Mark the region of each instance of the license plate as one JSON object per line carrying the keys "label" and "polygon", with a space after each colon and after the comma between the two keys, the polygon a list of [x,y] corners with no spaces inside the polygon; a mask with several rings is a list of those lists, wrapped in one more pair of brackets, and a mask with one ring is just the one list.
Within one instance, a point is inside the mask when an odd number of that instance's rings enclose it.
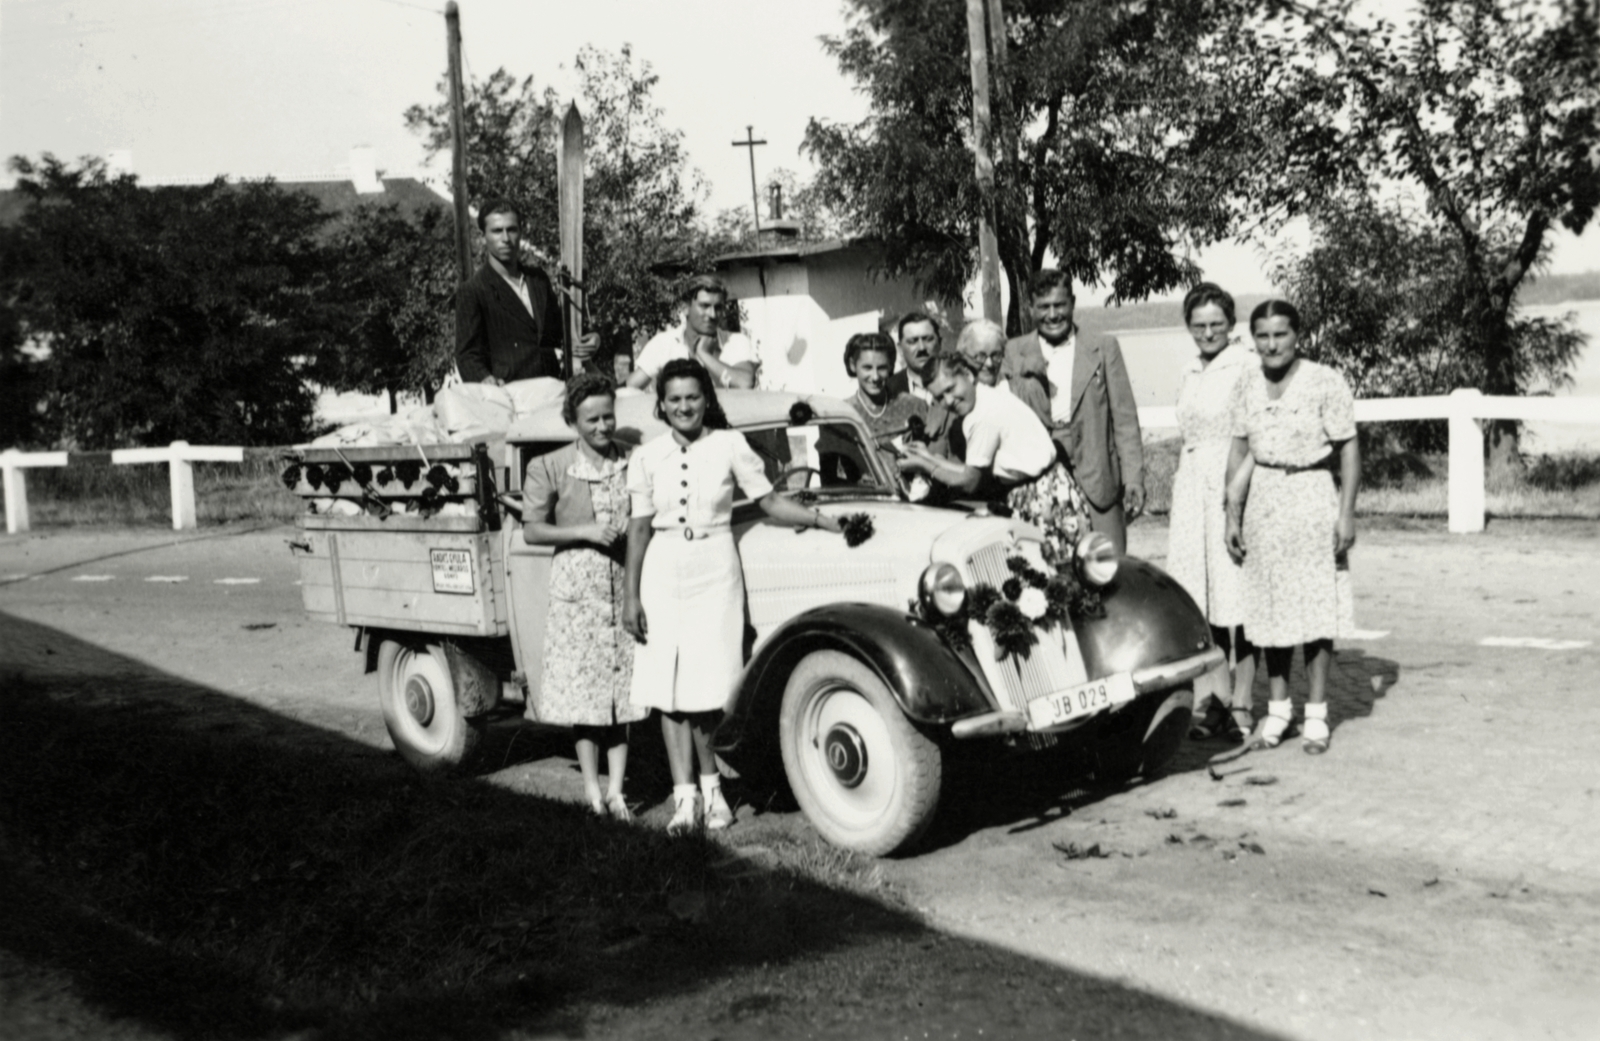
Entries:
{"label": "license plate", "polygon": [[1135,693],[1130,673],[1118,673],[1029,701],[1028,705],[1031,725],[1035,729],[1044,729],[1089,716],[1134,699]]}

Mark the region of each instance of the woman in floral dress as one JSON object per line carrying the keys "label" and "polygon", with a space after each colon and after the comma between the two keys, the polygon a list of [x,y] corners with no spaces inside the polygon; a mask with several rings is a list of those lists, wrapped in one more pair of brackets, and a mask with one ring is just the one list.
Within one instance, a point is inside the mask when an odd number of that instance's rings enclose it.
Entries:
{"label": "woman in floral dress", "polygon": [[[1230,551],[1242,559],[1246,634],[1264,651],[1270,687],[1269,711],[1254,739],[1271,748],[1280,741],[1292,718],[1286,681],[1295,646],[1304,646],[1310,688],[1302,731],[1304,751],[1318,755],[1328,748],[1326,685],[1334,638],[1345,634],[1353,623],[1336,568],[1355,540],[1355,504],[1360,468],[1352,392],[1337,371],[1299,357],[1296,349],[1301,323],[1297,310],[1286,301],[1270,300],[1257,307],[1251,316],[1251,328],[1261,365],[1238,380],[1232,404],[1234,442],[1229,457],[1228,540]],[[1247,496],[1233,476],[1249,457],[1254,459]]]}
{"label": "woman in floral dress", "polygon": [[1243,635],[1244,610],[1240,565],[1231,558],[1226,545],[1225,480],[1233,430],[1230,409],[1234,390],[1242,375],[1259,365],[1252,351],[1234,334],[1235,304],[1232,296],[1209,281],[1195,286],[1184,299],[1183,314],[1199,354],[1185,366],[1177,398],[1177,419],[1182,435],[1182,448],[1172,490],[1166,571],[1190,593],[1209,621],[1215,641],[1233,660],[1231,697],[1227,692],[1208,693],[1196,709],[1197,720],[1189,736],[1199,739],[1222,735],[1237,741],[1252,730],[1251,693],[1256,670],[1255,649]]}
{"label": "woman in floral dress", "polygon": [[[562,416],[580,435],[574,444],[529,462],[524,481],[524,538],[531,544],[556,546],[549,584],[549,609],[536,716],[541,722],[573,726],[586,795],[595,814],[632,819],[622,792],[627,760],[627,724],[645,718],[648,712],[629,703],[635,644],[623,625],[626,574],[624,554],[631,505],[626,482],[629,448],[613,439],[616,426],[614,385],[604,376],[585,373],[568,382]],[[607,750],[608,790],[602,796],[597,760],[601,746]]]}

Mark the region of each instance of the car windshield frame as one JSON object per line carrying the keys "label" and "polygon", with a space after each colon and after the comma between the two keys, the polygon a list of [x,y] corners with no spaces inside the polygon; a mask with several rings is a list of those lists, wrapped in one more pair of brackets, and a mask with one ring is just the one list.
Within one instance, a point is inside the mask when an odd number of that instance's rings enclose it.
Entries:
{"label": "car windshield frame", "polygon": [[[749,436],[774,431],[793,431],[803,428],[826,429],[835,434],[842,429],[849,431],[856,459],[866,463],[875,484],[866,484],[860,481],[803,488],[776,488],[779,492],[787,494],[803,491],[821,498],[837,498],[858,497],[906,499],[906,490],[897,470],[889,464],[884,452],[877,447],[876,440],[860,420],[843,416],[813,416],[803,424],[792,422],[786,419],[742,425],[736,429],[742,434],[765,463],[782,464],[784,460],[764,450],[760,439]],[[791,466],[805,464],[807,460],[791,461]]]}

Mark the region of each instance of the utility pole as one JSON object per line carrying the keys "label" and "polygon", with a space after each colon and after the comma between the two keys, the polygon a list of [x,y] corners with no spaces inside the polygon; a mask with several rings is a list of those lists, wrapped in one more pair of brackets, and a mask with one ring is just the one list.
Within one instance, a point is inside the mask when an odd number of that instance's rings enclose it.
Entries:
{"label": "utility pole", "polygon": [[[980,262],[980,280],[983,316],[992,321],[1001,322],[998,251],[994,228],[995,211],[994,206],[995,174],[991,148],[991,121],[987,0],[966,0],[973,101],[974,155],[977,180],[981,196],[979,230]],[[993,0],[994,5],[998,10],[999,0]]]}
{"label": "utility pole", "polygon": [[452,188],[459,281],[463,282],[472,276],[471,242],[468,208],[463,110],[463,93],[461,67],[461,39],[459,9],[455,0],[449,0],[445,9],[448,45],[448,72],[452,153]]}
{"label": "utility pole", "polygon": [[753,138],[753,126],[747,125],[747,138],[743,141],[736,141],[732,143],[734,147],[744,147],[749,149],[750,168],[752,191],[752,212],[753,222],[758,244],[761,228],[759,219],[758,196],[758,190],[754,157],[754,147],[767,144],[764,140],[757,140]]}

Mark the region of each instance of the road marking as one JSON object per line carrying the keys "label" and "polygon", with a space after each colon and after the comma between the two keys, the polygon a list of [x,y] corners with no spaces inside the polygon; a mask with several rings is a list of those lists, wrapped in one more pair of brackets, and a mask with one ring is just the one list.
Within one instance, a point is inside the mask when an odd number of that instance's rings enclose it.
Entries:
{"label": "road marking", "polygon": [[228,577],[214,580],[214,584],[229,585],[240,585],[257,584],[262,580],[252,577]]}
{"label": "road marking", "polygon": [[1486,637],[1478,641],[1479,646],[1492,647],[1525,648],[1548,650],[1571,650],[1590,646],[1592,641],[1584,640],[1557,639],[1533,637]]}
{"label": "road marking", "polygon": [[1387,637],[1391,632],[1386,631],[1355,629],[1348,634],[1347,638],[1357,640],[1378,640]]}
{"label": "road marking", "polygon": [[145,582],[164,583],[179,583],[188,581],[188,576],[180,576],[152,575],[145,578]]}
{"label": "road marking", "polygon": [[103,582],[112,580],[114,575],[79,575],[70,580],[77,582]]}

